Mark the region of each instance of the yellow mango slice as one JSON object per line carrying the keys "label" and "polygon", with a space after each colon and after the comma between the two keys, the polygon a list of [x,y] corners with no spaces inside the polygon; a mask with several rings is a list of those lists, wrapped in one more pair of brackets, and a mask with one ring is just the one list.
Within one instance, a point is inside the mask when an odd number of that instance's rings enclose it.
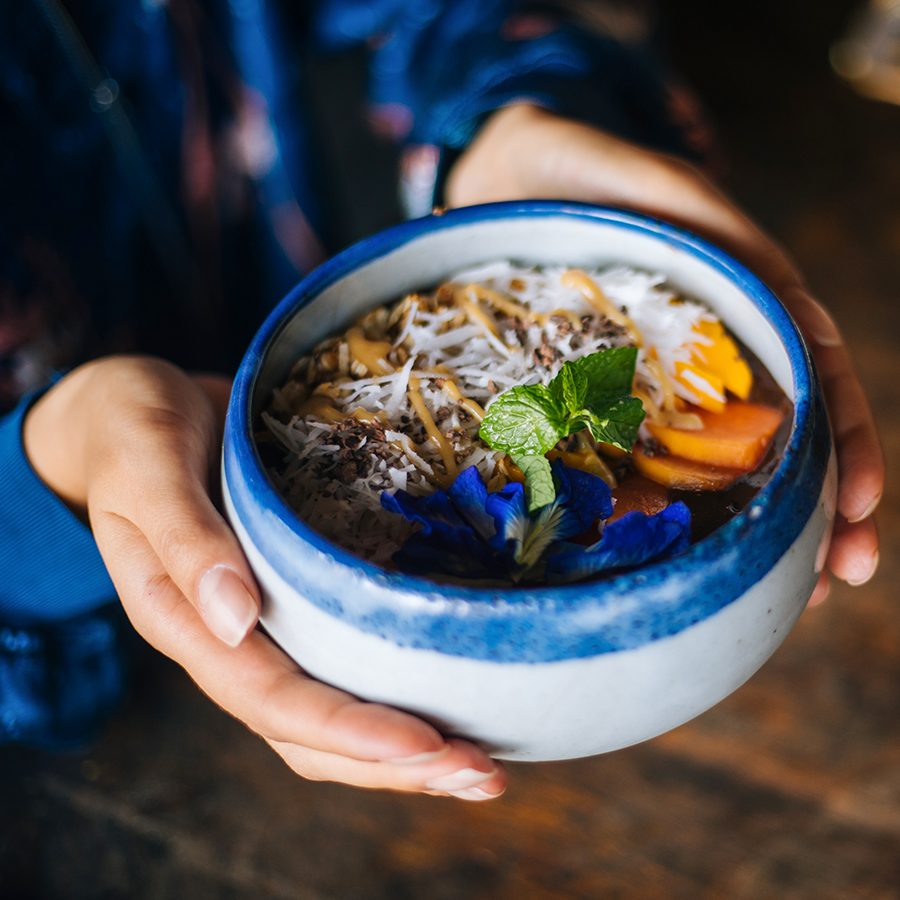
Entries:
{"label": "yellow mango slice", "polygon": [[723,411],[726,403],[724,382],[719,376],[691,363],[676,361],[675,366],[675,381],[690,392],[696,405],[711,412],[718,413]]}
{"label": "yellow mango slice", "polygon": [[753,385],[753,377],[749,366],[741,355],[736,343],[725,331],[722,322],[703,320],[692,329],[713,343],[697,342],[691,346],[692,360],[698,367],[712,373],[721,379],[726,389],[742,400],[747,400]]}

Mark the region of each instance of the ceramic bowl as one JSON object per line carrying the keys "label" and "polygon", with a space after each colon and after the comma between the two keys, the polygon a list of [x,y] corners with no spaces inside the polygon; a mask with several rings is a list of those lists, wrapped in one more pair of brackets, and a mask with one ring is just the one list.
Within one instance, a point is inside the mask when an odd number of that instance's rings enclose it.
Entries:
{"label": "ceramic bowl", "polygon": [[[237,372],[225,434],[223,474],[226,510],[265,596],[261,620],[269,635],[311,675],[365,698],[413,711],[450,733],[474,738],[500,759],[545,760],[592,755],[630,745],[680,725],[720,701],[750,677],[783,641],[808,600],[824,560],[834,508],[836,484],[831,435],[819,385],[806,348],[790,316],[760,280],[716,247],[671,225],[626,212],[574,204],[523,202],[471,207],[402,224],[353,245],[310,274],[277,307],[261,328]],[[783,458],[767,484],[741,513],[679,557],[603,580],[560,587],[505,589],[448,586],[382,569],[325,540],[296,517],[270,481],[254,445],[253,432],[273,388],[283,382],[296,357],[373,306],[436,284],[460,269],[506,257],[519,262],[587,267],[618,263],[664,273],[677,290],[706,302],[759,358],[794,404],[794,420]]]}

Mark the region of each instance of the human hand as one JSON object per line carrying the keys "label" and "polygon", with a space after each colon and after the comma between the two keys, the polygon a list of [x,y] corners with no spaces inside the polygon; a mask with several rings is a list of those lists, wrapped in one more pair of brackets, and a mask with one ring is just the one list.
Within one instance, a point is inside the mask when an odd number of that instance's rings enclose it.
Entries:
{"label": "human hand", "polygon": [[210,486],[217,483],[222,431],[229,390],[228,380],[216,376],[192,377],[164,361],[138,357],[111,357],[82,366],[49,390],[28,413],[24,430],[25,448],[33,467],[49,487],[76,512],[88,517],[97,542],[131,623],[152,646],[181,665],[207,695],[267,741],[295,772],[308,779],[337,781],[352,785],[456,796],[468,800],[487,800],[503,792],[506,774],[480,749],[462,740],[445,740],[431,725],[398,710],[360,700],[310,678],[260,631],[256,630],[260,593],[235,537],[209,498]]}
{"label": "human hand", "polygon": [[854,586],[870,579],[878,565],[878,536],[872,515],[883,493],[884,461],[869,405],[837,326],[823,307],[814,300],[797,269],[784,252],[694,166],[677,158],[645,149],[584,124],[569,120],[526,103],[504,107],[491,117],[451,171],[445,190],[451,206],[530,198],[567,199],[622,206],[662,218],[704,235],[743,261],[769,285],[795,318],[809,345],[821,379],[835,437],[839,476],[838,513],[826,566],[809,604],[822,603],[829,590],[828,572]]}

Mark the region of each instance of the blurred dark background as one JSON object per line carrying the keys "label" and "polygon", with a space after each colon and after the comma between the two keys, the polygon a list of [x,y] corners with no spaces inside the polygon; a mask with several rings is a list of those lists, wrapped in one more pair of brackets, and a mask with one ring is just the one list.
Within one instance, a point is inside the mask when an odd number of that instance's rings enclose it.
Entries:
{"label": "blurred dark background", "polygon": [[[826,607],[809,612],[761,674],[716,709],[667,736],[603,758],[513,768],[511,788],[502,800],[484,805],[373,793],[300,781],[256,738],[207,701],[177,668],[149,652],[133,699],[94,749],[60,758],[19,750],[0,750],[0,897],[153,897],[437,898],[896,898],[900,889],[900,627],[894,587],[900,580],[900,497],[891,478],[879,518],[883,541],[881,573],[864,589],[835,588]],[[900,107],[862,99],[830,71],[829,48],[843,33],[856,5],[848,0],[765,0],[743,5],[712,0],[663,2],[669,56],[705,100],[726,154],[726,187],[791,250],[845,331],[878,415],[889,463],[900,454]],[[367,134],[362,106],[361,60],[350,56],[316,63],[320,126],[329,138],[327,172],[344,242],[397,220],[393,149]]]}

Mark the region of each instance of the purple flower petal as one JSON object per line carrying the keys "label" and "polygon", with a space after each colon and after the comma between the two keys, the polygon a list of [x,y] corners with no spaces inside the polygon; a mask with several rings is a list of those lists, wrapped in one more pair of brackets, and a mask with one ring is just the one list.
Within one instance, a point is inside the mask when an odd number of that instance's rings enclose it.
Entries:
{"label": "purple flower petal", "polygon": [[677,554],[687,548],[690,542],[690,512],[684,503],[677,501],[651,517],[637,511],[630,512],[606,527],[600,540],[590,547],[561,542],[549,556],[546,563],[546,577],[549,583],[566,583],[611,570],[630,568]]}

